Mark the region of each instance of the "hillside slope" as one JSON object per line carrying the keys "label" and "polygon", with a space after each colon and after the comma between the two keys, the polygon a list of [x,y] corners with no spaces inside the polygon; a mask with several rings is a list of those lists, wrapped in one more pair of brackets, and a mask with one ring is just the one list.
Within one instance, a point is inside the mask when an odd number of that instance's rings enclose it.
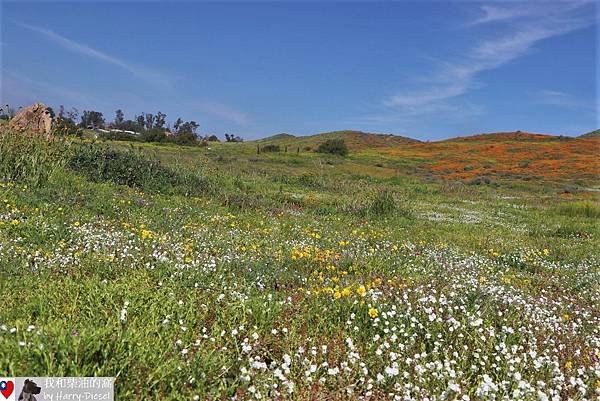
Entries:
{"label": "hillside slope", "polygon": [[288,134],[280,134],[258,140],[256,142],[264,145],[269,144],[277,145],[284,147],[297,148],[304,149],[308,148],[315,149],[319,144],[331,139],[343,139],[351,151],[358,151],[373,148],[388,148],[410,143],[419,143],[419,141],[409,138],[401,136],[389,134],[378,134],[346,130],[348,131],[336,131],[323,133],[307,136],[296,136]]}
{"label": "hillside slope", "polygon": [[512,132],[500,132],[484,133],[472,135],[455,137],[435,142],[479,142],[483,141],[490,142],[519,141],[543,141],[564,140],[575,139],[573,138],[548,134],[534,133],[522,131],[514,131]]}

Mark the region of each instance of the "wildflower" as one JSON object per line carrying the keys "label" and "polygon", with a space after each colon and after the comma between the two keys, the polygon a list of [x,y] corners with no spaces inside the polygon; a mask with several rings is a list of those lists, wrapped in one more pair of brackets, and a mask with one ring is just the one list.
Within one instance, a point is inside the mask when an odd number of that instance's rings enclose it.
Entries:
{"label": "wildflower", "polygon": [[368,314],[371,318],[375,319],[374,318],[378,317],[378,310],[375,308],[371,308],[368,310]]}
{"label": "wildflower", "polygon": [[366,294],[366,289],[364,285],[361,285],[356,291],[358,295],[363,296]]}
{"label": "wildflower", "polygon": [[11,225],[14,226],[20,225],[18,224],[20,223],[19,220],[14,219],[11,221]]}
{"label": "wildflower", "polygon": [[142,229],[140,233],[141,238],[144,239],[150,239],[154,237],[154,234],[150,231],[146,229]]}
{"label": "wildflower", "polygon": [[571,362],[570,360],[565,363],[565,368],[567,369],[571,369],[573,366],[572,360]]}
{"label": "wildflower", "polygon": [[73,226],[78,227],[80,226],[80,222],[79,221],[75,221],[73,224]]}
{"label": "wildflower", "polygon": [[350,296],[351,292],[351,291],[350,287],[347,287],[343,289],[341,295],[345,297],[346,297]]}

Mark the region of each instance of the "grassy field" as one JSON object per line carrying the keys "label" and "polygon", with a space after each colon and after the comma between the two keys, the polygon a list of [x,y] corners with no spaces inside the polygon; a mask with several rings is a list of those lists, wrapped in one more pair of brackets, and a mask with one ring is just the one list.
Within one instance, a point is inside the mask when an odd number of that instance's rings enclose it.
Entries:
{"label": "grassy field", "polygon": [[[351,151],[347,158],[312,152],[324,136],[297,138],[285,136],[249,143],[216,143],[200,147],[114,142],[103,144],[23,140],[4,130],[0,138],[0,333],[0,371],[15,376],[115,376],[117,400],[182,400],[215,399],[378,400],[591,400],[600,398],[600,196],[599,137],[571,139],[503,134],[430,143],[341,132],[329,135],[346,138]],[[283,152],[259,153],[257,147],[279,143]]]}

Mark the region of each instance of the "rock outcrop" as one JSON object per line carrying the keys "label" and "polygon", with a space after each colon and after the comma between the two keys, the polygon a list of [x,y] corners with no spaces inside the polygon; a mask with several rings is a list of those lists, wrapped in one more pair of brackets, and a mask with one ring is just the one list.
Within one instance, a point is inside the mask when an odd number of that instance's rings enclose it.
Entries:
{"label": "rock outcrop", "polygon": [[10,121],[10,127],[16,130],[23,131],[27,131],[47,136],[51,135],[52,123],[52,114],[51,109],[42,103],[34,103],[34,104],[20,110]]}

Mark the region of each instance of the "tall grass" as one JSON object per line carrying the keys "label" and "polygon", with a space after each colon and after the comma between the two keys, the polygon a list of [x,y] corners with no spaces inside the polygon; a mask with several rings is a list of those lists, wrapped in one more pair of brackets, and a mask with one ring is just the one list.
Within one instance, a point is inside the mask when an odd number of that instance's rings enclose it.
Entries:
{"label": "tall grass", "polygon": [[600,218],[600,204],[590,201],[579,201],[577,202],[572,202],[561,205],[558,208],[558,212],[563,215],[574,217]]}
{"label": "tall grass", "polygon": [[0,180],[27,183],[33,186],[39,186],[46,182],[54,172],[65,164],[69,143],[62,139],[47,138],[31,133],[20,133],[2,126],[0,130]]}

